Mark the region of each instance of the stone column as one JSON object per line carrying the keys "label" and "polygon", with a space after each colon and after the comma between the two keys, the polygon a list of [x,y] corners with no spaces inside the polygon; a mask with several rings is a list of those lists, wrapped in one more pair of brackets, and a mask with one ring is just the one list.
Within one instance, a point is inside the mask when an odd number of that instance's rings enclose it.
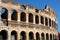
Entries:
{"label": "stone column", "polygon": [[27,31],[26,36],[27,40],[29,40],[29,35]]}
{"label": "stone column", "polygon": [[18,32],[17,36],[17,40],[20,40],[20,32]]}
{"label": "stone column", "polygon": [[20,22],[20,16],[21,12],[16,13],[18,14],[18,19],[17,17],[18,20],[16,21]]}
{"label": "stone column", "polygon": [[49,40],[50,40],[50,33],[49,35]]}
{"label": "stone column", "polygon": [[44,18],[44,27],[45,25],[45,16]]}
{"label": "stone column", "polygon": [[26,17],[26,23],[28,23],[28,19],[29,21],[28,16],[29,16],[27,12]]}
{"label": "stone column", "polygon": [[8,9],[8,20],[11,21],[11,16],[12,12],[11,11],[13,10]]}
{"label": "stone column", "polygon": [[11,33],[12,32],[8,31],[8,40],[11,40]]}
{"label": "stone column", "polygon": [[45,39],[44,37],[45,40],[46,40],[46,34],[44,34]]}
{"label": "stone column", "polygon": [[49,26],[49,18],[48,20],[48,28]]}
{"label": "stone column", "polygon": [[35,15],[33,15],[33,22],[35,25]]}
{"label": "stone column", "polygon": [[39,25],[41,25],[41,19],[39,15]]}

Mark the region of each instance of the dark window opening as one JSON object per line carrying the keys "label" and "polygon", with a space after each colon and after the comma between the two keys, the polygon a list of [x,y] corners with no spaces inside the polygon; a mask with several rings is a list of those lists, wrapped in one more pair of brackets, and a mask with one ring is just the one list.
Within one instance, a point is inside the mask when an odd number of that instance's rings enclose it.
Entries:
{"label": "dark window opening", "polygon": [[8,36],[7,31],[3,30],[0,32],[0,40],[7,40],[8,38]]}
{"label": "dark window opening", "polygon": [[41,24],[44,24],[44,19],[42,15],[41,18]]}
{"label": "dark window opening", "polygon": [[20,36],[21,40],[26,40],[26,34],[23,30],[23,33],[22,31],[20,35],[22,36]]}
{"label": "dark window opening", "polygon": [[30,12],[29,15],[29,22],[33,23],[33,16]]}
{"label": "dark window opening", "polygon": [[51,19],[49,19],[49,26],[51,26]]}
{"label": "dark window opening", "polygon": [[36,40],[40,40],[40,36],[39,33],[36,33]]}
{"label": "dark window opening", "polygon": [[34,40],[34,35],[31,31],[29,34],[29,40]]}
{"label": "dark window opening", "polygon": [[26,15],[23,11],[21,14],[21,21],[26,21]]}
{"label": "dark window opening", "polygon": [[16,10],[12,10],[11,20],[13,20],[17,21],[17,11]]}
{"label": "dark window opening", "polygon": [[39,13],[39,10],[37,9],[35,9],[35,12]]}
{"label": "dark window opening", "polygon": [[23,4],[22,6],[21,4],[20,9],[25,10],[26,8]]}
{"label": "dark window opening", "polygon": [[41,35],[41,39],[44,40],[45,39],[44,34],[43,32]]}
{"label": "dark window opening", "polygon": [[48,26],[48,20],[49,19],[45,18],[45,25]]}
{"label": "dark window opening", "polygon": [[39,24],[39,15],[38,17],[36,14],[35,19],[36,24]]}
{"label": "dark window opening", "polygon": [[49,40],[49,36],[50,35],[46,34],[46,40]]}
{"label": "dark window opening", "polygon": [[8,10],[6,8],[2,8],[1,11],[2,15],[1,16],[2,19],[8,19]]}
{"label": "dark window opening", "polygon": [[12,31],[11,34],[11,40],[17,40],[17,32],[16,31]]}

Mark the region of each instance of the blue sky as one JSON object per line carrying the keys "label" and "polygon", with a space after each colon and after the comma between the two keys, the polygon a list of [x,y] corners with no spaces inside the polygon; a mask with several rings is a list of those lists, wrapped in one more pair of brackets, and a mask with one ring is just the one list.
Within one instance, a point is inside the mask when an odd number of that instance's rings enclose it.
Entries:
{"label": "blue sky", "polygon": [[20,2],[33,6],[37,7],[41,9],[44,9],[45,5],[47,5],[52,8],[55,12],[57,17],[58,25],[58,30],[60,33],[60,0],[15,0],[16,2]]}

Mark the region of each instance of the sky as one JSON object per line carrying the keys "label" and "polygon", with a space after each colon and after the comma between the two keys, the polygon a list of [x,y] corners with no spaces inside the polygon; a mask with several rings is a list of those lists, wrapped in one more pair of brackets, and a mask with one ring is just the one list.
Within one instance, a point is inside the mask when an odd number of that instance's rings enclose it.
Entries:
{"label": "sky", "polygon": [[60,0],[13,0],[16,2],[22,2],[22,3],[30,5],[41,9],[44,9],[45,5],[47,5],[52,8],[55,12],[57,17],[58,29],[59,33],[60,31]]}

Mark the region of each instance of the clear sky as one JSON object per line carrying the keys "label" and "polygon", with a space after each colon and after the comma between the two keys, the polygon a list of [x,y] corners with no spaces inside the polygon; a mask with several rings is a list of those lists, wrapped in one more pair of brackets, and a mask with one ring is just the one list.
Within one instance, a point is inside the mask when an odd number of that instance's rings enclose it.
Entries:
{"label": "clear sky", "polygon": [[45,5],[47,5],[52,8],[55,12],[57,17],[58,26],[58,30],[60,33],[60,0],[15,0],[13,1],[20,2],[33,6],[37,7],[41,9],[44,9]]}

